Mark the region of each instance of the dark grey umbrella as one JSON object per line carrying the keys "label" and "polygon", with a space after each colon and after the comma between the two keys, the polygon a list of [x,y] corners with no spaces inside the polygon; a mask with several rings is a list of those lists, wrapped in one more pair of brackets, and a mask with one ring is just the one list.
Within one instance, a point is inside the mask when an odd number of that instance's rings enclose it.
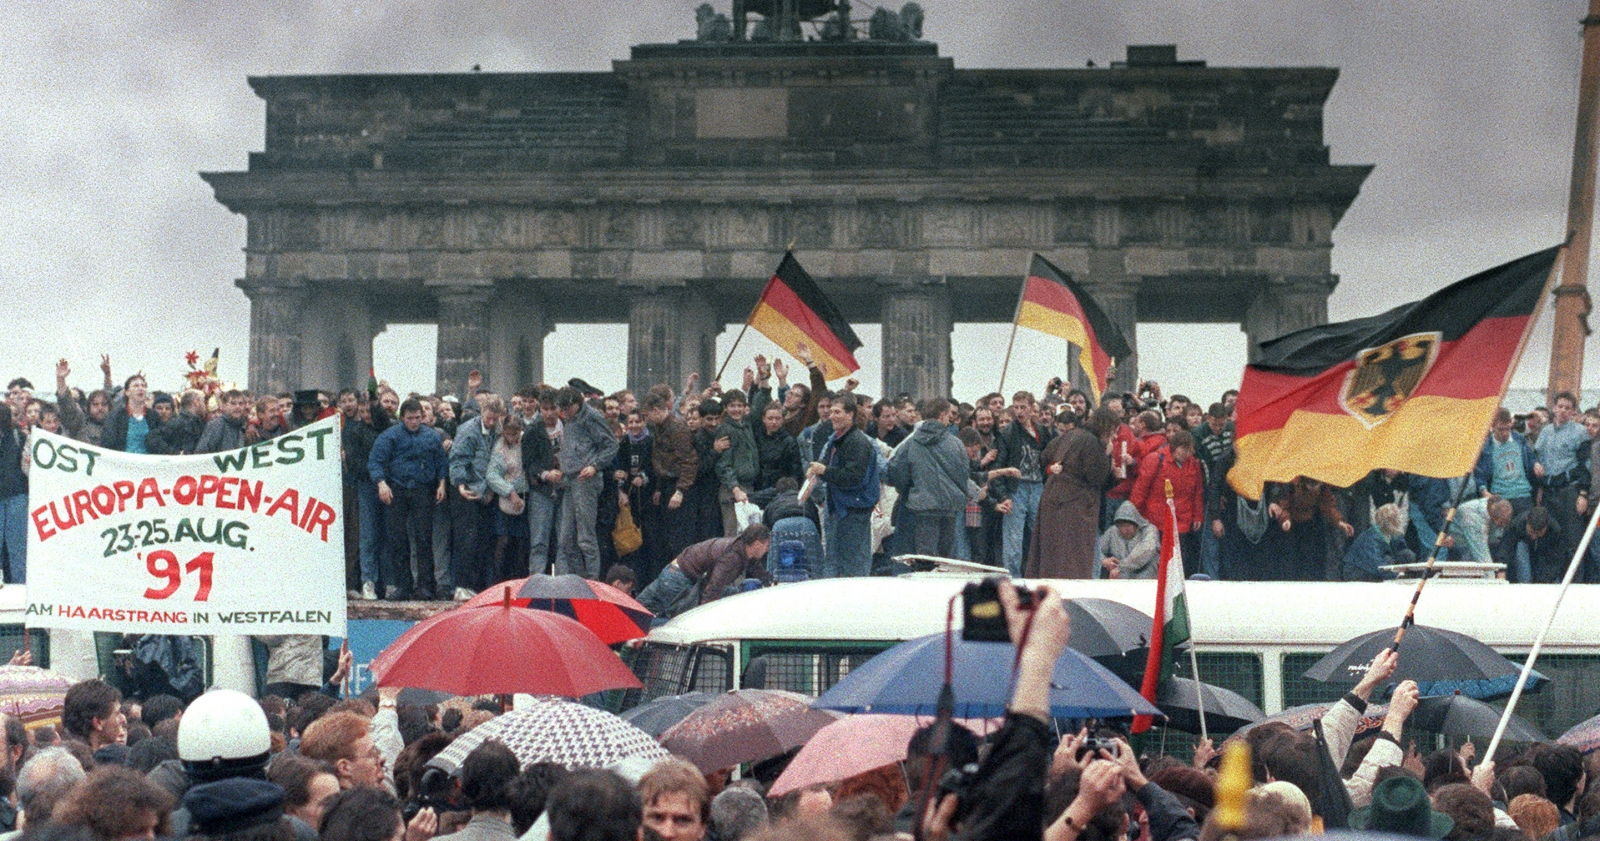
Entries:
{"label": "dark grey umbrella", "polygon": [[1189,733],[1200,733],[1200,700],[1203,695],[1206,730],[1213,734],[1226,734],[1264,719],[1265,713],[1245,697],[1226,689],[1186,678],[1173,677],[1158,686],[1157,706],[1169,717],[1165,726]]}
{"label": "dark grey umbrella", "polygon": [[[1501,711],[1482,701],[1462,695],[1422,697],[1408,720],[1413,726],[1423,730],[1450,736],[1488,739],[1492,737],[1501,716]],[[1516,742],[1548,742],[1548,737],[1533,724],[1514,714],[1509,721],[1503,739]]]}
{"label": "dark grey umbrella", "polygon": [[696,710],[720,696],[720,693],[692,692],[658,698],[620,713],[620,717],[654,737],[658,737],[664,732]]}
{"label": "dark grey umbrella", "polygon": [[1151,615],[1117,601],[1099,598],[1075,598],[1063,600],[1071,626],[1069,647],[1094,659],[1133,686],[1140,684],[1148,653],[1148,638],[1153,622]]}
{"label": "dark grey umbrella", "polygon": [[[1393,681],[1416,680],[1422,692],[1442,695],[1456,692],[1479,699],[1501,697],[1509,693],[1521,667],[1474,638],[1460,633],[1430,626],[1414,625],[1405,633]],[[1374,658],[1392,643],[1395,629],[1389,628],[1362,635],[1339,646],[1305,672],[1305,678],[1325,683],[1352,685],[1360,681]],[[1544,675],[1534,672],[1525,691],[1536,691],[1549,681]]]}

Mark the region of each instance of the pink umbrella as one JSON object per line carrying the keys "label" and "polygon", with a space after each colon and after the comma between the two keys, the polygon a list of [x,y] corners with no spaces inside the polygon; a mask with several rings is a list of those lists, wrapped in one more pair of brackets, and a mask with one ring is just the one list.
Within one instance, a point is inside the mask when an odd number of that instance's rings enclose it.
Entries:
{"label": "pink umbrella", "polygon": [[[860,714],[846,717],[823,727],[805,744],[772,786],[768,796],[776,797],[817,784],[835,782],[906,759],[908,743],[915,731],[933,720],[908,715]],[[972,722],[958,721],[956,723],[974,730]]]}

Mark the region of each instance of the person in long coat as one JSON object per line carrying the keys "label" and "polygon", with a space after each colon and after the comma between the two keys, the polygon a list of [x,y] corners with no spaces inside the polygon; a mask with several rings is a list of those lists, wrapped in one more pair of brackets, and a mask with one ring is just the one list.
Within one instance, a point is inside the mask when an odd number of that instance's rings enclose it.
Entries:
{"label": "person in long coat", "polygon": [[1041,458],[1046,474],[1038,515],[1038,527],[1034,532],[1026,569],[1028,577],[1045,578],[1088,579],[1093,575],[1102,494],[1112,471],[1106,444],[1116,428],[1117,419],[1111,410],[1102,408],[1094,411],[1087,420],[1089,428],[1075,427],[1058,436],[1046,447]]}

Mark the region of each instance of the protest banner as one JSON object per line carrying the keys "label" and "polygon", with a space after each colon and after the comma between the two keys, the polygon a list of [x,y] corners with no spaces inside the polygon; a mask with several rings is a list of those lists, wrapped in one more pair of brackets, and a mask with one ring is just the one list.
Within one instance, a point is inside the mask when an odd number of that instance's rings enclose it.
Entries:
{"label": "protest banner", "polygon": [[344,537],[339,419],[331,418],[239,450],[197,456],[145,456],[107,450],[36,429],[29,443],[30,471],[26,626],[33,627],[162,634],[345,634]]}

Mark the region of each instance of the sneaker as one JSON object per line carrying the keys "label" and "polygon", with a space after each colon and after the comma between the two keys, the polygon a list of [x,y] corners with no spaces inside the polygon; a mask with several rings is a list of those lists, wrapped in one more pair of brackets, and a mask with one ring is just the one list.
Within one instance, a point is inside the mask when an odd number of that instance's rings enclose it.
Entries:
{"label": "sneaker", "polygon": [[477,594],[473,591],[463,587],[457,587],[454,591],[454,601],[465,601],[472,598]]}
{"label": "sneaker", "polygon": [[363,584],[359,597],[363,600],[376,600],[377,596],[374,582],[369,581]]}

